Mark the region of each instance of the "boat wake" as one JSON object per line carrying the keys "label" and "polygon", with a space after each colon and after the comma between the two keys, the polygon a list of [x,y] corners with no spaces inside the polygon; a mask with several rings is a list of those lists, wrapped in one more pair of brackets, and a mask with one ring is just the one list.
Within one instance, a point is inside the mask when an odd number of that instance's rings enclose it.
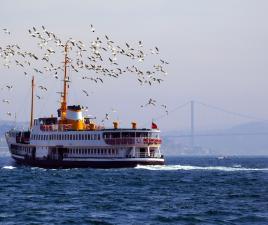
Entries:
{"label": "boat wake", "polygon": [[17,167],[9,166],[5,166],[1,168],[3,169],[7,169],[11,170],[16,168]]}
{"label": "boat wake", "polygon": [[182,165],[167,165],[161,166],[157,165],[153,166],[147,166],[139,165],[134,169],[139,169],[161,171],[167,171],[186,170],[201,170],[220,171],[232,172],[241,171],[268,171],[268,168],[250,168],[240,167],[234,166],[235,167],[216,166],[210,166],[206,167],[200,166]]}

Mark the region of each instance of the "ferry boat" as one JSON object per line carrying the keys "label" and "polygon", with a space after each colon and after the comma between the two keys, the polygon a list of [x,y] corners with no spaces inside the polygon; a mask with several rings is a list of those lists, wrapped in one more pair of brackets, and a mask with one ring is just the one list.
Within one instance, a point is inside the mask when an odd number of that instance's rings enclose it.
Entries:
{"label": "ferry boat", "polygon": [[69,78],[67,75],[67,66],[68,60],[67,53],[68,47],[66,44],[65,52],[63,88],[63,92],[61,96],[61,105],[57,117],[52,116],[50,117],[33,119],[34,100],[34,76],[32,80],[32,90],[31,113],[30,127],[28,131],[12,129],[5,134],[6,139],[11,156],[17,163],[36,167],[49,168],[80,168],[84,167],[99,168],[108,168],[135,167],[138,165],[164,165],[164,158],[160,150],[161,143],[160,132],[156,124],[152,123],[150,130],[146,128],[138,129],[136,123],[132,122],[130,128],[120,128],[118,120],[113,122],[113,128],[106,128],[95,123],[92,118],[84,117],[82,107],[78,105],[67,106],[67,94]]}

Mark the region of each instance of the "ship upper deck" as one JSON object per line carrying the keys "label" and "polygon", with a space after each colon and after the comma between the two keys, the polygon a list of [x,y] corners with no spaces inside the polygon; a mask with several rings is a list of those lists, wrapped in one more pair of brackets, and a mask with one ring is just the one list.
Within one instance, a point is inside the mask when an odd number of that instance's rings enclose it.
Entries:
{"label": "ship upper deck", "polygon": [[[60,124],[57,117],[51,117],[49,118],[43,118],[35,119],[34,121],[34,125],[32,130],[36,132],[36,131],[49,132],[57,132],[80,131],[95,131],[110,132],[114,133],[115,132],[125,132],[123,133],[130,132],[130,133],[137,132],[152,132],[152,129],[144,128],[105,128],[104,126],[96,125],[92,126],[92,122],[91,124],[89,120],[84,123],[84,129],[80,130],[73,129],[73,124],[69,123],[64,124]],[[161,132],[157,129],[153,129],[154,132]]]}

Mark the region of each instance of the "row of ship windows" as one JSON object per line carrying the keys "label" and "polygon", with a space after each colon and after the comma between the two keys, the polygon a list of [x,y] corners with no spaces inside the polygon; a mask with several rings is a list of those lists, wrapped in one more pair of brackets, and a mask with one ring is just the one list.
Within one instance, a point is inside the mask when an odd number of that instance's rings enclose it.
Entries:
{"label": "row of ship windows", "polygon": [[[105,155],[109,154],[107,155],[114,155],[118,154],[118,150],[116,149],[67,149],[67,153],[72,154],[92,154]],[[19,148],[26,153],[31,153],[31,148],[23,147]]]}
{"label": "row of ship windows", "polygon": [[113,155],[118,154],[118,150],[116,149],[67,149],[67,153],[72,154],[95,154],[108,155],[106,154]]}
{"label": "row of ship windows", "polygon": [[100,140],[100,134],[51,134],[47,135],[32,135],[31,139],[34,140]]}
{"label": "row of ship windows", "polygon": [[11,151],[13,154],[17,154],[23,152],[30,154],[31,154],[32,150],[32,148],[24,147],[16,146],[12,146]]}

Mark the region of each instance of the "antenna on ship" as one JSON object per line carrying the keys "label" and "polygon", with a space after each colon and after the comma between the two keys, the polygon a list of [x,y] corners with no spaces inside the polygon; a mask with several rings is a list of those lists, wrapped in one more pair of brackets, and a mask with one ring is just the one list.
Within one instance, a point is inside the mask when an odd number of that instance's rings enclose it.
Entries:
{"label": "antenna on ship", "polygon": [[61,123],[64,123],[66,121],[67,107],[67,82],[69,81],[67,75],[67,71],[68,55],[68,41],[65,45],[64,54],[65,52],[64,67],[64,78],[63,82],[64,82],[62,99],[61,104],[61,110],[60,108],[61,114]]}
{"label": "antenna on ship", "polygon": [[30,126],[30,130],[32,128],[33,124],[33,115],[34,111],[33,113],[34,109],[34,85],[35,87],[34,80],[34,75],[32,78],[32,85],[31,90],[32,88],[31,103],[31,111]]}

